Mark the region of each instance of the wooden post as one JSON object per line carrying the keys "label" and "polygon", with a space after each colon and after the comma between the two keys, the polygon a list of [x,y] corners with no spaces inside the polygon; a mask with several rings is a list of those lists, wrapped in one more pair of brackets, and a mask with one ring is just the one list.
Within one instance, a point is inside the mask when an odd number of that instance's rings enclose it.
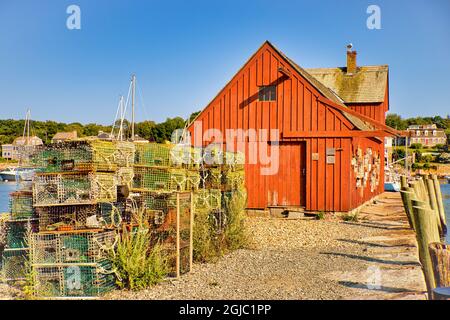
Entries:
{"label": "wooden post", "polygon": [[401,190],[401,195],[404,207],[408,220],[410,227],[414,230],[416,229],[414,219],[412,201],[415,197],[414,192],[403,190]]}
{"label": "wooden post", "polygon": [[419,253],[419,257],[426,282],[429,299],[432,299],[432,292],[436,285],[433,271],[433,267],[428,247],[430,243],[439,242],[440,240],[439,234],[436,221],[433,216],[431,210],[426,207],[424,202],[415,200],[413,200],[413,210],[416,223],[417,221],[416,230],[416,235]]}
{"label": "wooden post", "polygon": [[434,272],[436,284],[437,287],[450,287],[450,246],[445,244],[439,243],[431,243],[429,246],[429,250],[432,263],[434,268]]}
{"label": "wooden post", "polygon": [[192,271],[193,261],[193,242],[194,222],[195,218],[194,211],[194,194],[195,193],[191,192],[191,198],[190,217],[190,261],[190,266],[189,270]]}
{"label": "wooden post", "polygon": [[414,190],[415,196],[417,200],[424,201],[423,195],[420,187],[420,183],[417,181],[415,181],[411,183],[411,186]]}
{"label": "wooden post", "polygon": [[427,202],[428,203],[430,203],[430,201],[427,189],[425,185],[424,177],[421,177],[419,180],[419,184],[422,194],[423,200]]}
{"label": "wooden post", "polygon": [[446,223],[445,207],[444,207],[442,195],[441,190],[440,183],[436,175],[432,175],[433,184],[434,184],[435,191],[437,202],[439,213],[440,218],[443,225],[444,226],[448,225]]}
{"label": "wooden post", "polygon": [[176,211],[176,238],[176,277],[179,278],[180,276],[180,194],[177,192],[176,202],[177,206]]}
{"label": "wooden post", "polygon": [[407,181],[407,177],[405,176],[401,176],[401,188],[402,190],[406,188],[408,186]]}
{"label": "wooden post", "polygon": [[442,225],[441,220],[439,215],[439,211],[437,203],[434,185],[433,180],[429,179],[431,178],[426,177],[425,180],[428,193],[429,194],[430,204],[431,209],[437,222],[440,234],[442,235],[444,234]]}

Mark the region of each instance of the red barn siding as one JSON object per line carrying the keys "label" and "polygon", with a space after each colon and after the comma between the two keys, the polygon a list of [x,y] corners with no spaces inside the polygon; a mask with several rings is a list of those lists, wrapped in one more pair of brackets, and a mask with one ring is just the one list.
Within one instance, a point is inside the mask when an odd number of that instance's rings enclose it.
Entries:
{"label": "red barn siding", "polygon": [[[271,176],[260,175],[261,164],[245,164],[249,208],[264,208],[272,205],[295,206],[305,206],[306,210],[348,211],[372,195],[365,190],[361,196],[351,196],[355,191],[355,185],[350,164],[354,147],[353,137],[295,138],[283,138],[284,133],[306,132],[338,132],[354,130],[354,125],[341,113],[319,101],[318,97],[322,96],[320,92],[291,67],[289,63],[272,48],[269,44],[265,44],[245,65],[198,116],[195,122],[201,122],[203,131],[214,128],[224,133],[226,129],[279,129],[279,140],[280,163],[278,173]],[[272,102],[258,101],[258,86],[276,84],[277,88],[277,100]],[[326,164],[326,148],[337,148],[334,164]],[[243,142],[247,160],[249,148],[254,142],[247,137],[240,136],[236,139]],[[383,142],[361,138],[360,143],[366,144],[378,149],[383,147]],[[279,71],[279,66],[291,73],[290,77],[283,76]],[[312,153],[318,153],[318,160],[312,160]],[[193,125],[189,129],[195,142]],[[201,145],[206,145],[212,141],[207,139]],[[270,144],[272,137],[263,142]],[[227,149],[233,149],[228,144]]]}

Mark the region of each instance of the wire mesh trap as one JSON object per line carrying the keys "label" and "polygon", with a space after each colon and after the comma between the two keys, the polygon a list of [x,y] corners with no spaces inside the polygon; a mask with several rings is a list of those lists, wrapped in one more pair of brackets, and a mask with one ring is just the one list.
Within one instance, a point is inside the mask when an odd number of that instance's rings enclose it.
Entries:
{"label": "wire mesh trap", "polygon": [[152,191],[183,191],[187,190],[187,170],[179,168],[171,168],[139,167],[135,166],[134,170],[133,189]]}
{"label": "wire mesh trap", "polygon": [[70,141],[37,147],[31,157],[31,163],[42,170],[39,171],[48,172],[81,171],[116,171],[118,167],[122,167],[131,166],[134,162],[134,155],[135,149],[133,143],[122,141],[118,142],[93,139],[80,140]]}
{"label": "wire mesh trap", "polygon": [[39,297],[67,298],[72,297],[95,297],[115,289],[115,278],[112,269],[111,261],[105,260],[93,265],[79,265],[75,264],[60,266],[43,266],[33,267],[34,281],[34,287],[35,295]]}
{"label": "wire mesh trap", "polygon": [[88,204],[96,202],[114,202],[117,198],[117,181],[114,173],[85,173],[69,172],[71,173],[42,174],[38,174],[35,178],[33,186],[33,198],[34,206],[66,205],[73,204]]}
{"label": "wire mesh trap", "polygon": [[10,200],[9,204],[10,210],[10,216],[11,220],[22,220],[31,218],[35,218],[35,213],[33,207],[33,196],[31,191],[17,191],[10,194]]}
{"label": "wire mesh trap", "polygon": [[107,231],[103,232],[93,231],[83,231],[81,232],[59,233],[42,233],[32,235],[30,243],[30,258],[33,266],[46,266],[50,264],[85,263],[96,263],[108,259],[108,251],[114,247],[117,241],[116,235],[116,231]]}
{"label": "wire mesh trap", "polygon": [[21,249],[4,249],[2,257],[2,268],[1,272],[2,276],[5,281],[14,281],[23,280],[26,278],[27,270],[26,266],[28,259],[28,248],[23,248]]}

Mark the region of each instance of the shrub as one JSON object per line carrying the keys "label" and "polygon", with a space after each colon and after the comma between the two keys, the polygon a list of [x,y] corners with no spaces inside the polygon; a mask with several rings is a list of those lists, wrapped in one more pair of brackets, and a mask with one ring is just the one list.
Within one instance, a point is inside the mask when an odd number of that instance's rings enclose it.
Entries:
{"label": "shrub", "polygon": [[248,243],[248,237],[245,225],[245,210],[247,197],[244,189],[232,192],[230,197],[225,199],[225,210],[214,211],[204,210],[196,211],[195,218],[193,240],[193,250],[194,260],[200,262],[207,262],[214,261],[227,252],[245,247]]}
{"label": "shrub", "polygon": [[347,222],[355,222],[359,221],[358,214],[359,213],[350,214],[352,213],[347,213],[342,216],[342,219]]}
{"label": "shrub", "polygon": [[134,290],[144,289],[159,282],[165,278],[169,271],[168,259],[160,244],[152,245],[150,231],[148,227],[143,222],[143,210],[139,209],[138,227],[130,231],[124,229],[122,234],[119,238],[116,247],[111,250],[111,258],[117,279],[117,283],[119,287]]}
{"label": "shrub", "polygon": [[416,149],[414,150],[422,149],[422,147],[423,147],[421,143],[412,143],[410,146],[411,149]]}
{"label": "shrub", "polygon": [[433,158],[433,156],[429,154],[425,154],[427,155],[422,155],[421,160],[423,162],[428,163],[432,162]]}
{"label": "shrub", "polygon": [[234,250],[239,249],[245,247],[248,243],[248,236],[245,227],[245,217],[246,219],[245,211],[247,200],[247,195],[244,189],[236,191],[233,195],[226,203],[226,209],[228,218],[228,222],[225,229],[225,237],[227,245],[227,250]]}

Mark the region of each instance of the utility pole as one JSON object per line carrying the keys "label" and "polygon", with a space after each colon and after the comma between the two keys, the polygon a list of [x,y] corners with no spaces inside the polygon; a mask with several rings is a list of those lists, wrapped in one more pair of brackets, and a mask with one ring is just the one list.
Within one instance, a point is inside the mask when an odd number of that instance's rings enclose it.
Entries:
{"label": "utility pole", "polygon": [[132,122],[131,135],[131,140],[134,141],[135,135],[135,96],[136,78],[134,74],[132,76],[131,82],[132,80]]}

